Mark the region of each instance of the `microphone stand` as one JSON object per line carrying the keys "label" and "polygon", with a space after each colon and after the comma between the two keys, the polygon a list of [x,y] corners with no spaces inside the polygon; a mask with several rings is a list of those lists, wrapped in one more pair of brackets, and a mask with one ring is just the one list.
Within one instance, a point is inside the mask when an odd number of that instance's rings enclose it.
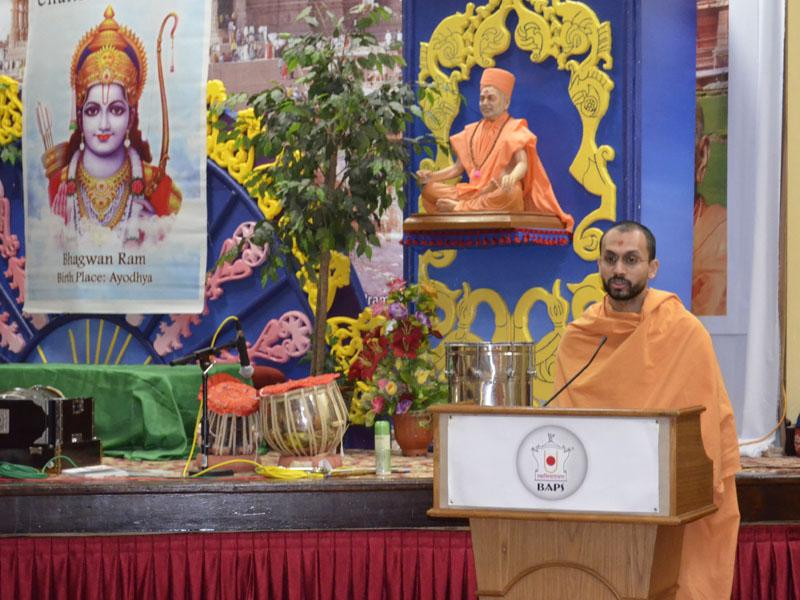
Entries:
{"label": "microphone stand", "polygon": [[[208,375],[215,363],[211,358],[223,350],[237,347],[237,340],[225,344],[203,348],[183,357],[170,361],[169,366],[175,366],[196,363],[200,367],[202,374],[202,388],[201,447],[201,470],[208,469],[209,430],[208,407]],[[192,435],[196,435],[195,431]]]}
{"label": "microphone stand", "polygon": [[209,432],[208,399],[208,375],[215,363],[207,358],[202,358],[197,360],[202,372],[202,406],[201,429],[201,470],[205,470],[208,466]]}

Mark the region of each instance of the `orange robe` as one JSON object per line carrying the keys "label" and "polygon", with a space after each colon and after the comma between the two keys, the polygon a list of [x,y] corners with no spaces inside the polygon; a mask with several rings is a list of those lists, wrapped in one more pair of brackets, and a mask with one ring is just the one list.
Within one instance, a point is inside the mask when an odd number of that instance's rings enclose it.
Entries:
{"label": "orange robe", "polygon": [[[460,201],[455,211],[474,211],[535,212],[557,215],[569,232],[573,229],[573,218],[562,210],[555,196],[549,179],[536,150],[537,137],[529,130],[525,119],[507,118],[502,116],[492,122],[485,120],[467,125],[463,131],[450,137],[451,147],[459,159],[469,178],[469,182],[456,184],[456,198]],[[502,177],[511,171],[516,152],[524,148],[527,154],[528,166],[526,174],[511,193],[505,193],[499,188]]]}
{"label": "orange robe", "polygon": [[559,347],[555,370],[554,390],[558,388],[588,361],[604,334],[608,339],[589,368],[566,389],[554,403],[561,407],[597,408],[678,409],[700,404],[706,409],[701,415],[701,431],[705,452],[713,463],[714,502],[718,511],[685,527],[677,600],[728,600],[731,595],[739,522],[739,515],[734,476],[740,468],[738,444],[734,417],[710,337],[698,319],[688,312],[675,294],[649,288],[641,313],[614,312],[606,299],[589,307],[583,315],[568,326]]}
{"label": "orange robe", "polygon": [[692,312],[697,315],[725,315],[727,307],[727,210],[719,204],[707,204],[701,196],[695,199],[693,235]]}

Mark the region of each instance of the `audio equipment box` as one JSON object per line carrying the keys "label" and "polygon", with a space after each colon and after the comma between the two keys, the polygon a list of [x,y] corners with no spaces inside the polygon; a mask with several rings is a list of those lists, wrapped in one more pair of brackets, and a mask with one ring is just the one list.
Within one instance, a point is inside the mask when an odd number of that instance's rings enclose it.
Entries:
{"label": "audio equipment box", "polygon": [[[30,388],[16,388],[0,394],[0,460],[40,468],[53,458],[64,455],[70,458],[79,466],[101,465],[102,452],[101,443],[94,435],[93,412],[93,398],[64,398],[57,389],[43,386],[34,386]],[[60,472],[63,461],[55,461],[53,472]]]}

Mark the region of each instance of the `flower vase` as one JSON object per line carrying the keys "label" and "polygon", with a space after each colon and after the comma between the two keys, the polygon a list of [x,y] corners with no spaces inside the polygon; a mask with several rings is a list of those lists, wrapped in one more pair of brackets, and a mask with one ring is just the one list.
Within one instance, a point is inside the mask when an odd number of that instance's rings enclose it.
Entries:
{"label": "flower vase", "polygon": [[425,456],[429,447],[433,440],[432,415],[423,409],[394,415],[394,422],[395,438],[404,456]]}

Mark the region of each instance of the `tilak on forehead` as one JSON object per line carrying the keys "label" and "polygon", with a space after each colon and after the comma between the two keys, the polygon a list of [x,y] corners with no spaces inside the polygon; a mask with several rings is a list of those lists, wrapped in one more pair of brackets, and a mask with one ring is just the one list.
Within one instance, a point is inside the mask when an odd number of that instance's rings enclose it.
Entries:
{"label": "tilak on forehead", "polygon": [[74,91],[77,107],[82,106],[91,87],[97,84],[119,84],[125,90],[128,102],[133,106],[137,105],[145,83],[147,71],[147,57],[143,46],[139,38],[127,28],[120,26],[114,18],[115,14],[110,4],[104,11],[104,19],[100,24],[86,33],[78,44],[74,53],[71,66],[71,84]]}
{"label": "tilak on forehead", "polygon": [[515,78],[514,74],[506,70],[499,68],[492,67],[484,69],[480,82],[480,87],[489,86],[495,87],[505,95],[507,100],[510,100],[513,90],[515,82]]}

